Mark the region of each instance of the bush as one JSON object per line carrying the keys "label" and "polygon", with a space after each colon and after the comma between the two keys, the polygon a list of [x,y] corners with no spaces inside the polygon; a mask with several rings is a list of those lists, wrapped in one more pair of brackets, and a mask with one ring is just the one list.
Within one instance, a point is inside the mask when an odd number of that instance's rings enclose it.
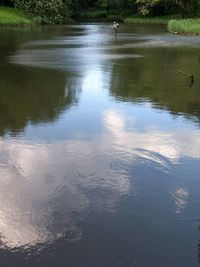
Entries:
{"label": "bush", "polygon": [[31,15],[37,18],[37,20],[44,24],[58,24],[63,22],[63,17],[62,12],[63,8],[63,4],[62,0],[14,0],[14,4],[16,8],[24,10],[27,14]]}

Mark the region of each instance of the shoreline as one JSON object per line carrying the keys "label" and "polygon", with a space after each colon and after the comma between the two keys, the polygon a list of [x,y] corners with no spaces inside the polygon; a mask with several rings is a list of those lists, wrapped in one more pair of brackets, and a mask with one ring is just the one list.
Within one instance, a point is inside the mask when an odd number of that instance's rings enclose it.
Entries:
{"label": "shoreline", "polygon": [[181,35],[198,36],[200,35],[200,18],[194,18],[184,19],[172,17],[167,17],[162,16],[164,17],[143,17],[145,18],[139,17],[130,17],[126,18],[124,22],[126,23],[138,25],[166,25],[167,29],[169,33]]}
{"label": "shoreline", "polygon": [[[87,23],[92,22],[90,23],[99,22],[111,22],[115,20],[129,24],[142,25],[165,25],[169,33],[180,35],[199,36],[200,34],[200,18],[181,19],[179,15],[162,16],[154,17],[146,17],[136,16],[128,17],[124,19],[119,16],[114,16],[113,15],[106,17],[102,18],[102,17],[81,17],[72,21],[78,23]],[[27,27],[41,25],[41,24],[35,22],[34,18],[32,19],[27,16],[20,10],[15,10],[17,9],[1,6],[0,7],[0,27]],[[68,23],[58,24],[63,25],[70,24],[70,22]],[[56,25],[55,23],[51,25]]]}
{"label": "shoreline", "polygon": [[170,33],[181,35],[199,36],[200,34],[200,19],[198,18],[194,19],[182,19],[178,20],[176,19],[170,20],[167,26],[167,28]]}

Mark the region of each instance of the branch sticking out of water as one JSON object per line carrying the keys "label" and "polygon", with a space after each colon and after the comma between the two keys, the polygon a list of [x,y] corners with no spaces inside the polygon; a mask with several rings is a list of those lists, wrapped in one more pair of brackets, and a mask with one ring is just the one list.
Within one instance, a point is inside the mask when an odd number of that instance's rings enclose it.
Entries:
{"label": "branch sticking out of water", "polygon": [[190,74],[181,70],[176,70],[179,72],[189,77],[191,80],[192,81],[194,82],[194,75],[192,74]]}
{"label": "branch sticking out of water", "polygon": [[180,73],[185,75],[190,78],[191,82],[191,85],[193,85],[194,81],[194,75],[192,74],[190,74],[178,69],[177,71]]}

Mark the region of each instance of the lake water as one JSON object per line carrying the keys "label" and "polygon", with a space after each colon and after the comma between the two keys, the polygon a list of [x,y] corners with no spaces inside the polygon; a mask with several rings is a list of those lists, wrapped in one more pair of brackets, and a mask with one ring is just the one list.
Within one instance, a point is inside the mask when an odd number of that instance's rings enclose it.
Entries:
{"label": "lake water", "polygon": [[[191,267],[199,267],[200,257],[200,76],[200,37],[179,36],[168,34],[163,26],[145,26],[121,25],[118,36],[114,35],[110,24],[85,24],[67,26],[28,28],[0,28],[0,266],[5,267]],[[186,72],[194,75],[194,85],[189,78],[177,70]]]}

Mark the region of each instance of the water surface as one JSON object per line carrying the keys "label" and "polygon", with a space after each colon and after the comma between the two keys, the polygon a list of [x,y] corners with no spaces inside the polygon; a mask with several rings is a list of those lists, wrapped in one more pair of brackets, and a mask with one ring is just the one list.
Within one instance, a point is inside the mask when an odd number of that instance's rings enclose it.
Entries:
{"label": "water surface", "polygon": [[[0,266],[16,267],[46,267],[62,266],[79,267],[148,267],[199,267],[200,255],[200,214],[199,210],[200,200],[200,80],[199,76],[200,56],[200,45],[198,37],[179,36],[168,34],[164,27],[121,25],[119,34],[116,39],[109,24],[86,24],[54,27],[0,29],[0,219]],[[196,80],[193,85],[188,77],[177,71],[178,69],[193,74]]]}

